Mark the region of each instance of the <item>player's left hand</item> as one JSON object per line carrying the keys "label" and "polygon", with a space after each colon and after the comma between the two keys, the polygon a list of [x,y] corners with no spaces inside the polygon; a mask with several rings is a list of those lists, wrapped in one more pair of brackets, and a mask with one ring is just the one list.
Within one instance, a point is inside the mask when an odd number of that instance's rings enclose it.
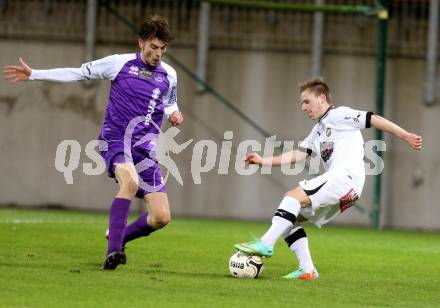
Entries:
{"label": "player's left hand", "polygon": [[405,136],[405,140],[409,145],[412,149],[419,150],[422,148],[423,142],[422,137],[416,134],[410,133],[409,133]]}
{"label": "player's left hand", "polygon": [[180,125],[183,121],[184,119],[182,114],[178,111],[174,111],[169,117],[168,119],[170,123],[172,126],[176,126]]}

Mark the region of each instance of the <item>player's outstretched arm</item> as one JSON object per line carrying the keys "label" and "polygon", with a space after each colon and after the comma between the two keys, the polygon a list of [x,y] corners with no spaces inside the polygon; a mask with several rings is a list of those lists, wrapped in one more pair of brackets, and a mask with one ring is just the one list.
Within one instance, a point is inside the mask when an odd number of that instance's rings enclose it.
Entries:
{"label": "player's outstretched arm", "polygon": [[28,80],[33,80],[59,82],[72,82],[84,80],[99,79],[114,79],[127,60],[131,58],[131,54],[125,55],[113,55],[103,58],[82,64],[81,67],[75,68],[56,68],[39,70],[41,69],[31,69],[20,57],[19,60],[22,66],[5,66],[4,68],[5,78],[12,82]]}
{"label": "player's outstretched arm", "polygon": [[19,60],[21,66],[4,66],[3,71],[4,75],[4,79],[8,80],[11,83],[15,83],[19,81],[25,81],[29,80],[32,70],[26,62],[20,57]]}
{"label": "player's outstretched arm", "polygon": [[371,125],[374,127],[390,133],[408,143],[408,144],[412,149],[419,150],[422,148],[423,142],[422,137],[416,134],[408,132],[396,124],[380,116],[376,115],[372,115],[371,120]]}
{"label": "player's outstretched arm", "polygon": [[278,156],[262,158],[260,155],[254,152],[247,154],[245,158],[245,163],[250,164],[257,164],[261,166],[266,165],[278,166],[282,165],[295,163],[306,159],[307,155],[306,153],[296,150],[291,150],[293,151],[286,152]]}

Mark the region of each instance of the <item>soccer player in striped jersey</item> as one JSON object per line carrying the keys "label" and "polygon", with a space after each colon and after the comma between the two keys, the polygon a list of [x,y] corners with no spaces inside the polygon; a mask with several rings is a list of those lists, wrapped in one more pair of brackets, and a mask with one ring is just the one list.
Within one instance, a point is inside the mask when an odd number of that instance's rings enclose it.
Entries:
{"label": "soccer player in striped jersey", "polygon": [[[182,124],[183,117],[178,108],[176,96],[177,78],[176,71],[169,65],[162,61],[162,57],[173,37],[166,19],[156,15],[147,18],[140,28],[138,43],[140,51],[136,53],[124,54],[117,54],[84,64],[79,68],[60,68],[45,70],[33,70],[20,58],[21,66],[8,66],[4,67],[5,78],[12,82],[31,80],[40,80],[58,82],[70,82],[82,80],[101,79],[111,79],[111,85],[107,109],[99,138],[107,146],[100,149],[102,157],[105,159],[108,175],[116,179],[119,185],[119,190],[111,204],[108,235],[108,248],[103,266],[104,270],[113,270],[120,264],[126,264],[125,244],[135,238],[146,236],[168,224],[170,220],[170,212],[166,189],[155,154],[157,140],[164,113],[172,126]],[[132,224],[126,225],[131,202],[134,197],[143,198],[147,207],[147,213],[140,215]],[[129,129],[129,140],[123,140]]]}
{"label": "soccer player in striped jersey", "polygon": [[422,139],[419,135],[408,132],[392,122],[371,112],[360,111],[345,107],[334,107],[329,87],[322,79],[318,78],[304,83],[300,85],[301,110],[312,120],[317,121],[310,133],[300,145],[299,149],[284,153],[278,156],[263,158],[256,153],[248,153],[245,159],[247,163],[254,164],[278,166],[284,164],[291,164],[305,159],[313,153],[319,154],[324,166],[325,173],[310,180],[301,181],[297,187],[286,193],[273,217],[271,226],[261,238],[253,241],[234,245],[237,249],[246,253],[259,255],[268,257],[272,256],[275,243],[279,237],[283,236],[287,244],[296,255],[299,265],[298,269],[285,276],[290,279],[317,279],[319,275],[313,263],[309,249],[307,236],[300,222],[309,221],[320,227],[325,224],[350,207],[361,195],[365,179],[363,140],[361,130],[372,126],[392,134],[406,142],[411,149],[420,150],[422,146]]}

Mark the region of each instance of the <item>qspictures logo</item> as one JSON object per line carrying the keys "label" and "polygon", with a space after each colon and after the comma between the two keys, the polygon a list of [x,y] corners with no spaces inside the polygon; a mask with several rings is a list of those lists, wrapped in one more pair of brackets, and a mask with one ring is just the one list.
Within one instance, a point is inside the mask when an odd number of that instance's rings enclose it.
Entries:
{"label": "qspictures logo", "polygon": [[[276,135],[266,138],[264,144],[256,140],[243,140],[233,149],[233,131],[224,131],[223,141],[219,143],[209,139],[196,140],[190,139],[180,144],[176,141],[176,137],[182,132],[176,127],[170,127],[164,132],[152,121],[148,121],[148,125],[145,124],[146,116],[139,116],[130,122],[124,134],[124,161],[133,162],[133,152],[139,147],[149,148],[149,156],[134,165],[138,173],[150,168],[158,162],[161,166],[163,179],[159,185],[165,185],[170,175],[183,187],[184,183],[179,168],[183,168],[174,161],[173,156],[185,151],[191,151],[190,171],[193,183],[202,185],[202,175],[211,172],[216,172],[220,175],[235,173],[244,176],[248,176],[258,173],[266,175],[272,173],[272,166],[247,165],[244,160],[246,153],[257,152],[263,157],[269,157],[274,155],[276,149],[282,147],[284,153],[298,148],[300,142],[276,140]],[[57,147],[55,155],[55,168],[62,173],[67,184],[74,184],[73,174],[80,166],[80,158],[83,151],[80,143],[76,140],[63,140]],[[91,140],[84,148],[84,153],[90,161],[82,164],[82,172],[87,175],[100,175],[106,172],[105,162],[99,152],[104,152],[108,150],[108,143],[103,140]],[[381,140],[370,140],[364,144],[365,160],[364,166],[366,175],[377,175],[381,173],[384,167],[384,162],[377,153],[386,150],[386,143]],[[283,165],[279,168],[284,175],[297,175],[304,172],[316,174],[320,167],[321,163],[320,155],[312,155],[308,161],[297,162],[293,165]],[[145,125],[154,129],[155,133],[148,133],[139,139],[134,139],[134,132],[138,125]],[[157,185],[153,187],[140,179],[140,187],[145,190],[158,189]],[[157,145],[159,134],[162,142],[160,146]]]}

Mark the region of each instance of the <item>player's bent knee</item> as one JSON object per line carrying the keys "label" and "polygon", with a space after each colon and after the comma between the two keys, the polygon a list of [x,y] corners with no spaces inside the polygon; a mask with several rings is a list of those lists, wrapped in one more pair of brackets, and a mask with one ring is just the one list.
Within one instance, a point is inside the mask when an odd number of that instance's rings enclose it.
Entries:
{"label": "player's bent knee", "polygon": [[285,193],[284,196],[285,197],[290,197],[294,198],[298,200],[298,199],[293,192],[294,191],[289,191]]}
{"label": "player's bent knee", "polygon": [[160,229],[164,227],[169,223],[171,219],[170,214],[167,214],[163,213],[165,214],[158,215],[151,217],[151,219],[150,223],[151,223],[153,228],[158,229]]}
{"label": "player's bent knee", "polygon": [[294,191],[289,191],[285,193],[284,196],[284,197],[288,197],[292,198],[296,200],[301,204],[301,201],[299,197],[294,193],[292,192]]}
{"label": "player's bent knee", "polygon": [[292,197],[293,198],[297,200],[301,205],[301,207],[306,207],[310,205],[311,203],[310,199],[301,187],[296,187],[296,188],[292,190],[285,193],[284,196]]}
{"label": "player's bent knee", "polygon": [[120,183],[120,193],[122,193],[130,196],[133,197],[136,195],[138,189],[138,185],[135,181],[131,180],[129,180],[122,183]]}

